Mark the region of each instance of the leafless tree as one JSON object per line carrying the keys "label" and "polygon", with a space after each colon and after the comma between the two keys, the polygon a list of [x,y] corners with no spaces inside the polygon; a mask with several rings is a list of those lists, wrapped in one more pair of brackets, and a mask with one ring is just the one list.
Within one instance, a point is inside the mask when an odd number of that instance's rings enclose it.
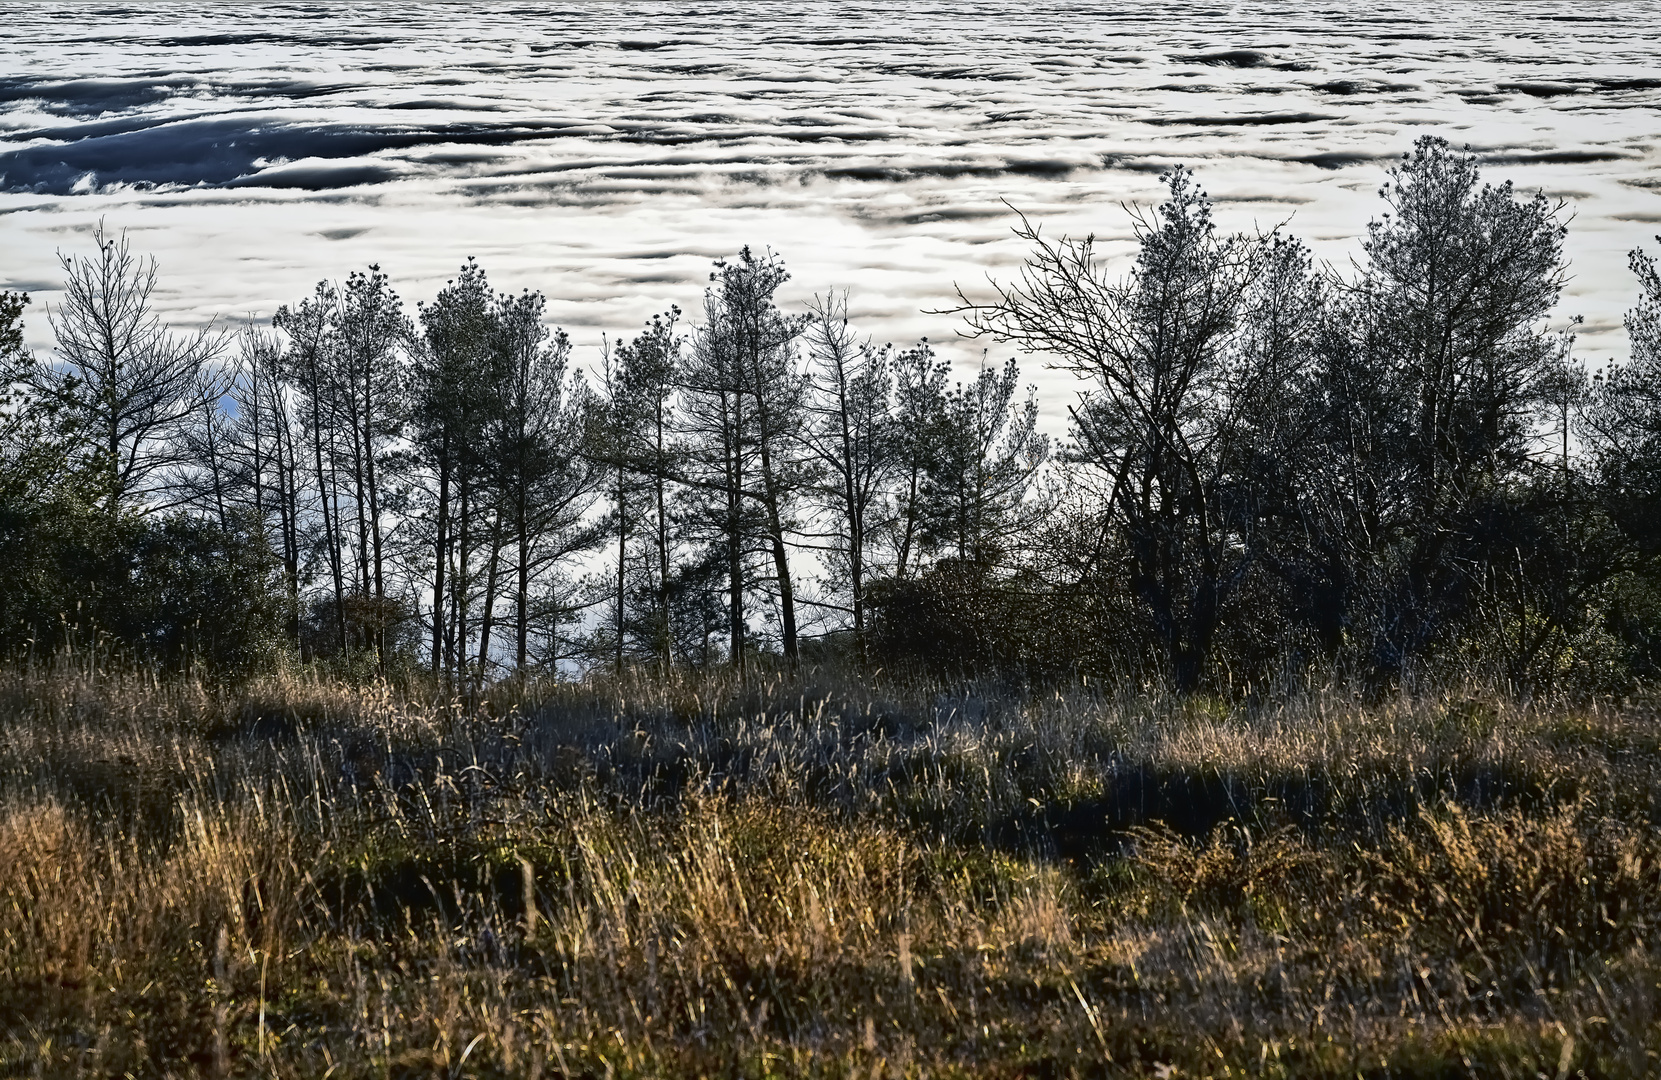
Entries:
{"label": "leafless tree", "polygon": [[57,364],[36,373],[37,390],[78,419],[103,480],[105,507],[112,516],[128,511],[151,512],[178,505],[177,469],[186,459],[179,431],[200,406],[203,375],[224,349],[225,335],[211,327],[183,336],[164,326],[151,301],[157,284],[157,263],[132,254],[126,233],[112,238],[101,223],[93,234],[97,256],[58,255],[65,277],[63,301],[49,315],[57,340]]}

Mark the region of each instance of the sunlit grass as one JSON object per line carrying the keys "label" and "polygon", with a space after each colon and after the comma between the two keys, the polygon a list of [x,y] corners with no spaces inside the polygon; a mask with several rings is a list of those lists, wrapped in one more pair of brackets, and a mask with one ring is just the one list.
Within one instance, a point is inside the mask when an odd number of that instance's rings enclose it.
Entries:
{"label": "sunlit grass", "polygon": [[287,674],[233,691],[68,663],[0,674],[0,1064],[17,1075],[757,1075],[1644,1076],[1660,1050],[1661,724],[1648,704],[1526,705],[1475,692],[1368,702],[1329,689],[1277,704],[1167,699],[1155,693],[865,681],[830,673],[764,677],[745,687],[729,676],[498,688],[477,704]]}

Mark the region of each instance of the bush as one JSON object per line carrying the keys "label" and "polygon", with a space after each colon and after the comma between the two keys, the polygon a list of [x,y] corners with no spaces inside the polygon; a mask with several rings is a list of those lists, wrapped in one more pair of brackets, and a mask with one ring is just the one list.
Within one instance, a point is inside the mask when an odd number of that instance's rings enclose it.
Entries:
{"label": "bush", "polygon": [[236,526],[226,528],[182,514],[152,520],[133,517],[115,518],[80,504],[55,500],[47,505],[0,507],[0,555],[14,571],[13,583],[0,600],[0,640],[9,651],[48,651],[68,643],[98,641],[132,655],[134,659],[173,669],[202,669],[223,674],[244,674],[270,663],[279,647],[281,619],[273,559],[261,538]]}
{"label": "bush", "polygon": [[123,588],[112,592],[102,614],[101,626],[146,659],[173,668],[205,667],[214,672],[241,673],[263,666],[273,658],[281,640],[281,614],[274,580],[276,563],[263,539],[238,527],[224,528],[183,514],[140,525],[133,533],[125,552],[127,577]]}

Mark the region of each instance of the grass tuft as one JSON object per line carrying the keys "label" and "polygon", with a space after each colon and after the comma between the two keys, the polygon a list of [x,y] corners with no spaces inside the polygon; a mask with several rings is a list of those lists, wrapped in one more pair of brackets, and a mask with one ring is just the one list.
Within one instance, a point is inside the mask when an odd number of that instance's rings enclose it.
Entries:
{"label": "grass tuft", "polygon": [[0,671],[0,1071],[28,1075],[561,1076],[1645,1076],[1661,1053],[1661,725],[1650,702],[1547,705],[1470,692],[1366,702],[1333,689],[1278,703],[1178,700],[1127,691],[864,681],[826,671],[740,684],[728,676],[496,687],[475,704],[287,674],[234,690],[67,662]]}

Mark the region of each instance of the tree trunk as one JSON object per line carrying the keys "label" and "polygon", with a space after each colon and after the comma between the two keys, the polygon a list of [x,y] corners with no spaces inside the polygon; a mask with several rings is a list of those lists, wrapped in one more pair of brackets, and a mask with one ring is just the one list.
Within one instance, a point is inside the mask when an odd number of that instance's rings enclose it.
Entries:
{"label": "tree trunk", "polygon": [[340,488],[341,484],[338,469],[331,463],[329,474],[329,487],[328,496],[333,506],[334,534],[331,546],[336,573],[337,603],[341,648],[344,653],[352,644],[349,637],[345,600],[344,580],[346,572],[344,546],[346,542],[342,514],[339,504]]}
{"label": "tree trunk", "polygon": [[489,547],[489,555],[480,627],[480,641],[478,655],[478,669],[475,681],[476,692],[481,691],[487,676],[489,659],[489,644],[494,622],[494,608],[501,550],[501,519],[498,513],[493,518]]}
{"label": "tree trunk", "polygon": [[528,640],[528,601],[531,570],[530,559],[531,540],[528,517],[529,511],[525,487],[522,480],[517,493],[516,510],[516,585],[515,604],[516,626],[515,663],[518,672],[522,678],[527,664]]}
{"label": "tree trunk", "polygon": [[456,547],[456,564],[452,571],[452,620],[454,645],[450,655],[452,664],[459,677],[465,667],[468,650],[468,635],[469,605],[467,593],[470,585],[472,483],[464,479],[459,485],[458,541]]}
{"label": "tree trunk", "polygon": [[666,512],[665,471],[665,426],[661,396],[656,413],[656,453],[655,488],[657,519],[657,550],[659,566],[658,593],[658,604],[661,621],[659,645],[661,649],[660,661],[663,672],[666,676],[672,665],[672,630],[669,606],[669,541]]}
{"label": "tree trunk", "polygon": [[372,423],[366,421],[366,476],[369,505],[370,542],[372,546],[375,643],[378,666],[384,676],[386,666],[385,646],[388,615],[384,582],[383,535],[381,525]]}
{"label": "tree trunk", "polygon": [[298,466],[287,411],[281,399],[279,385],[273,380],[274,429],[276,440],[279,517],[283,538],[284,573],[289,622],[287,627],[289,639],[298,647],[299,639],[298,582],[299,561],[297,472]]}
{"label": "tree trunk", "polygon": [[743,594],[744,590],[742,516],[742,448],[738,424],[742,398],[737,392],[731,393],[730,406],[727,392],[721,394],[724,425],[727,511],[726,528],[728,551],[730,595],[729,611],[730,659],[737,667],[742,681],[746,671]]}
{"label": "tree trunk", "polygon": [[767,437],[760,440],[760,457],[769,540],[779,586],[782,642],[785,659],[793,665],[798,659],[797,633],[792,582],[790,576],[780,510],[780,498],[772,467]]}
{"label": "tree trunk", "polygon": [[849,425],[846,380],[839,371],[839,418],[842,449],[840,472],[842,480],[848,532],[851,603],[857,661],[862,667],[866,660],[863,598],[864,544],[864,516],[855,475],[854,442]]}
{"label": "tree trunk", "polygon": [[440,460],[438,464],[438,502],[436,512],[434,547],[435,560],[433,590],[433,613],[431,670],[435,677],[440,674],[444,652],[444,609],[446,605],[445,576],[449,554],[450,473],[449,434],[447,429],[440,442]]}
{"label": "tree trunk", "polygon": [[913,464],[908,475],[904,522],[899,549],[897,555],[896,578],[905,580],[911,557],[918,517],[916,504],[919,494],[919,482],[921,475],[921,469]]}
{"label": "tree trunk", "polygon": [[314,363],[311,370],[312,382],[310,389],[312,400],[312,435],[318,491],[324,520],[325,543],[329,553],[333,585],[336,628],[339,648],[343,653],[347,648],[345,622],[343,576],[336,530],[338,510],[332,516],[330,503],[331,485],[325,475],[323,449],[323,430],[318,396],[322,393]]}
{"label": "tree trunk", "polygon": [[356,522],[357,542],[355,555],[358,566],[358,587],[365,598],[373,595],[370,567],[369,548],[368,502],[366,493],[367,453],[368,432],[367,417],[354,408],[354,414],[348,418],[352,428],[352,489]]}
{"label": "tree trunk", "polygon": [[625,474],[620,465],[617,471],[617,484],[615,492],[615,501],[618,519],[618,541],[615,622],[615,656],[614,669],[620,676],[623,665],[626,573],[627,506],[624,486]]}
{"label": "tree trunk", "polygon": [[780,434],[774,430],[773,418],[769,409],[766,378],[763,372],[759,331],[752,331],[749,352],[754,383],[751,388],[755,401],[756,436],[769,541],[779,588],[782,644],[785,660],[794,665],[797,659],[797,633],[793,591],[782,527],[780,488],[772,457],[774,446]]}

